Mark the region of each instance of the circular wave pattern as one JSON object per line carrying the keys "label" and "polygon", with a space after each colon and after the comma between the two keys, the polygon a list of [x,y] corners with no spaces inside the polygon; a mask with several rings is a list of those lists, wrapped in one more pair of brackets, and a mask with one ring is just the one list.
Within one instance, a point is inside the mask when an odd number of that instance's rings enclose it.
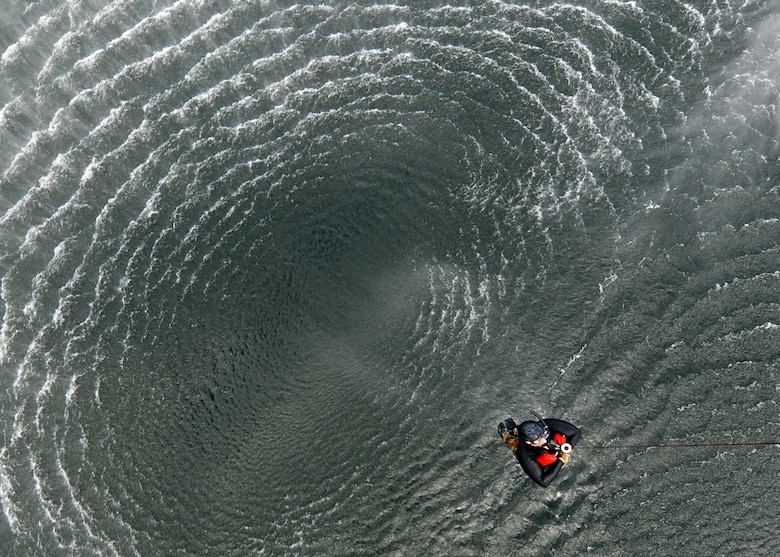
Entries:
{"label": "circular wave pattern", "polygon": [[[776,16],[768,2],[735,9],[713,3],[468,4],[320,4],[118,1],[103,4],[12,4],[2,33],[0,235],[3,448],[0,454],[0,494],[7,523],[0,535],[19,555],[86,554],[503,554],[540,533],[550,549],[620,553],[622,547],[647,547],[647,515],[673,530],[697,519],[700,504],[720,506],[698,549],[727,547],[721,526],[745,493],[758,497],[766,475],[736,471],[737,455],[708,453],[686,466],[649,454],[642,475],[613,453],[575,462],[561,484],[567,495],[534,496],[511,485],[522,480],[484,432],[504,409],[534,405],[566,410],[595,443],[620,438],[777,436],[778,186]],[[683,500],[684,490],[660,496],[659,482],[691,485],[702,474],[742,486]],[[769,532],[774,511],[751,502],[753,524]],[[772,469],[776,455],[755,455],[756,468]],[[618,533],[603,526],[617,522],[631,529]],[[668,544],[656,554],[685,553]]]}

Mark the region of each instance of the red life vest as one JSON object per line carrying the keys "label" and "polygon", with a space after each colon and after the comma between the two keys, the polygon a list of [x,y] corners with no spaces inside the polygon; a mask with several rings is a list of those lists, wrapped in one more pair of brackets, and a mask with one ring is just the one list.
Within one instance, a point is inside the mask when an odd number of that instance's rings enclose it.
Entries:
{"label": "red life vest", "polygon": [[[554,462],[558,459],[556,454],[547,452],[543,454],[536,457],[536,461],[542,466],[546,466],[556,463]],[[553,442],[559,445],[561,445],[566,442],[566,438],[559,433],[555,433],[553,437]]]}

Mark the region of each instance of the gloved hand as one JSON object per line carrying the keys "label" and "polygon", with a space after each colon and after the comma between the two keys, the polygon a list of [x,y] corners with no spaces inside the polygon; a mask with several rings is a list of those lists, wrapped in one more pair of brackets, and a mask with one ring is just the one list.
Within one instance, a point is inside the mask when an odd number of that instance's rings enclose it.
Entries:
{"label": "gloved hand", "polygon": [[562,461],[564,466],[568,463],[571,457],[571,453],[559,453],[558,458]]}

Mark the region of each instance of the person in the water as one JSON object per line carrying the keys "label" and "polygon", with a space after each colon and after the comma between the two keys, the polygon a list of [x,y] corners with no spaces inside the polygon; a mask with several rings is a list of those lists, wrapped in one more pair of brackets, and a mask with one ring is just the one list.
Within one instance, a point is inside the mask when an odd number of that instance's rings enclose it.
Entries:
{"label": "person in the water", "polygon": [[576,426],[563,420],[550,418],[544,419],[534,413],[539,421],[524,421],[518,426],[511,417],[499,423],[497,427],[499,435],[504,443],[515,456],[525,472],[530,478],[543,487],[547,487],[558,475],[563,466],[568,463],[571,456],[571,451],[581,437],[581,432]]}

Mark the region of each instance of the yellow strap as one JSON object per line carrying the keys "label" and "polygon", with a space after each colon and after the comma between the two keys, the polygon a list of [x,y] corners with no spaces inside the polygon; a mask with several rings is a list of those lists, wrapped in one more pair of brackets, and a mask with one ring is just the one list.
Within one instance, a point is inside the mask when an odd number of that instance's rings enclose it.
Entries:
{"label": "yellow strap", "polygon": [[514,436],[507,432],[502,433],[502,440],[509,450],[513,453],[515,453],[517,449],[518,441],[519,441],[518,437]]}

